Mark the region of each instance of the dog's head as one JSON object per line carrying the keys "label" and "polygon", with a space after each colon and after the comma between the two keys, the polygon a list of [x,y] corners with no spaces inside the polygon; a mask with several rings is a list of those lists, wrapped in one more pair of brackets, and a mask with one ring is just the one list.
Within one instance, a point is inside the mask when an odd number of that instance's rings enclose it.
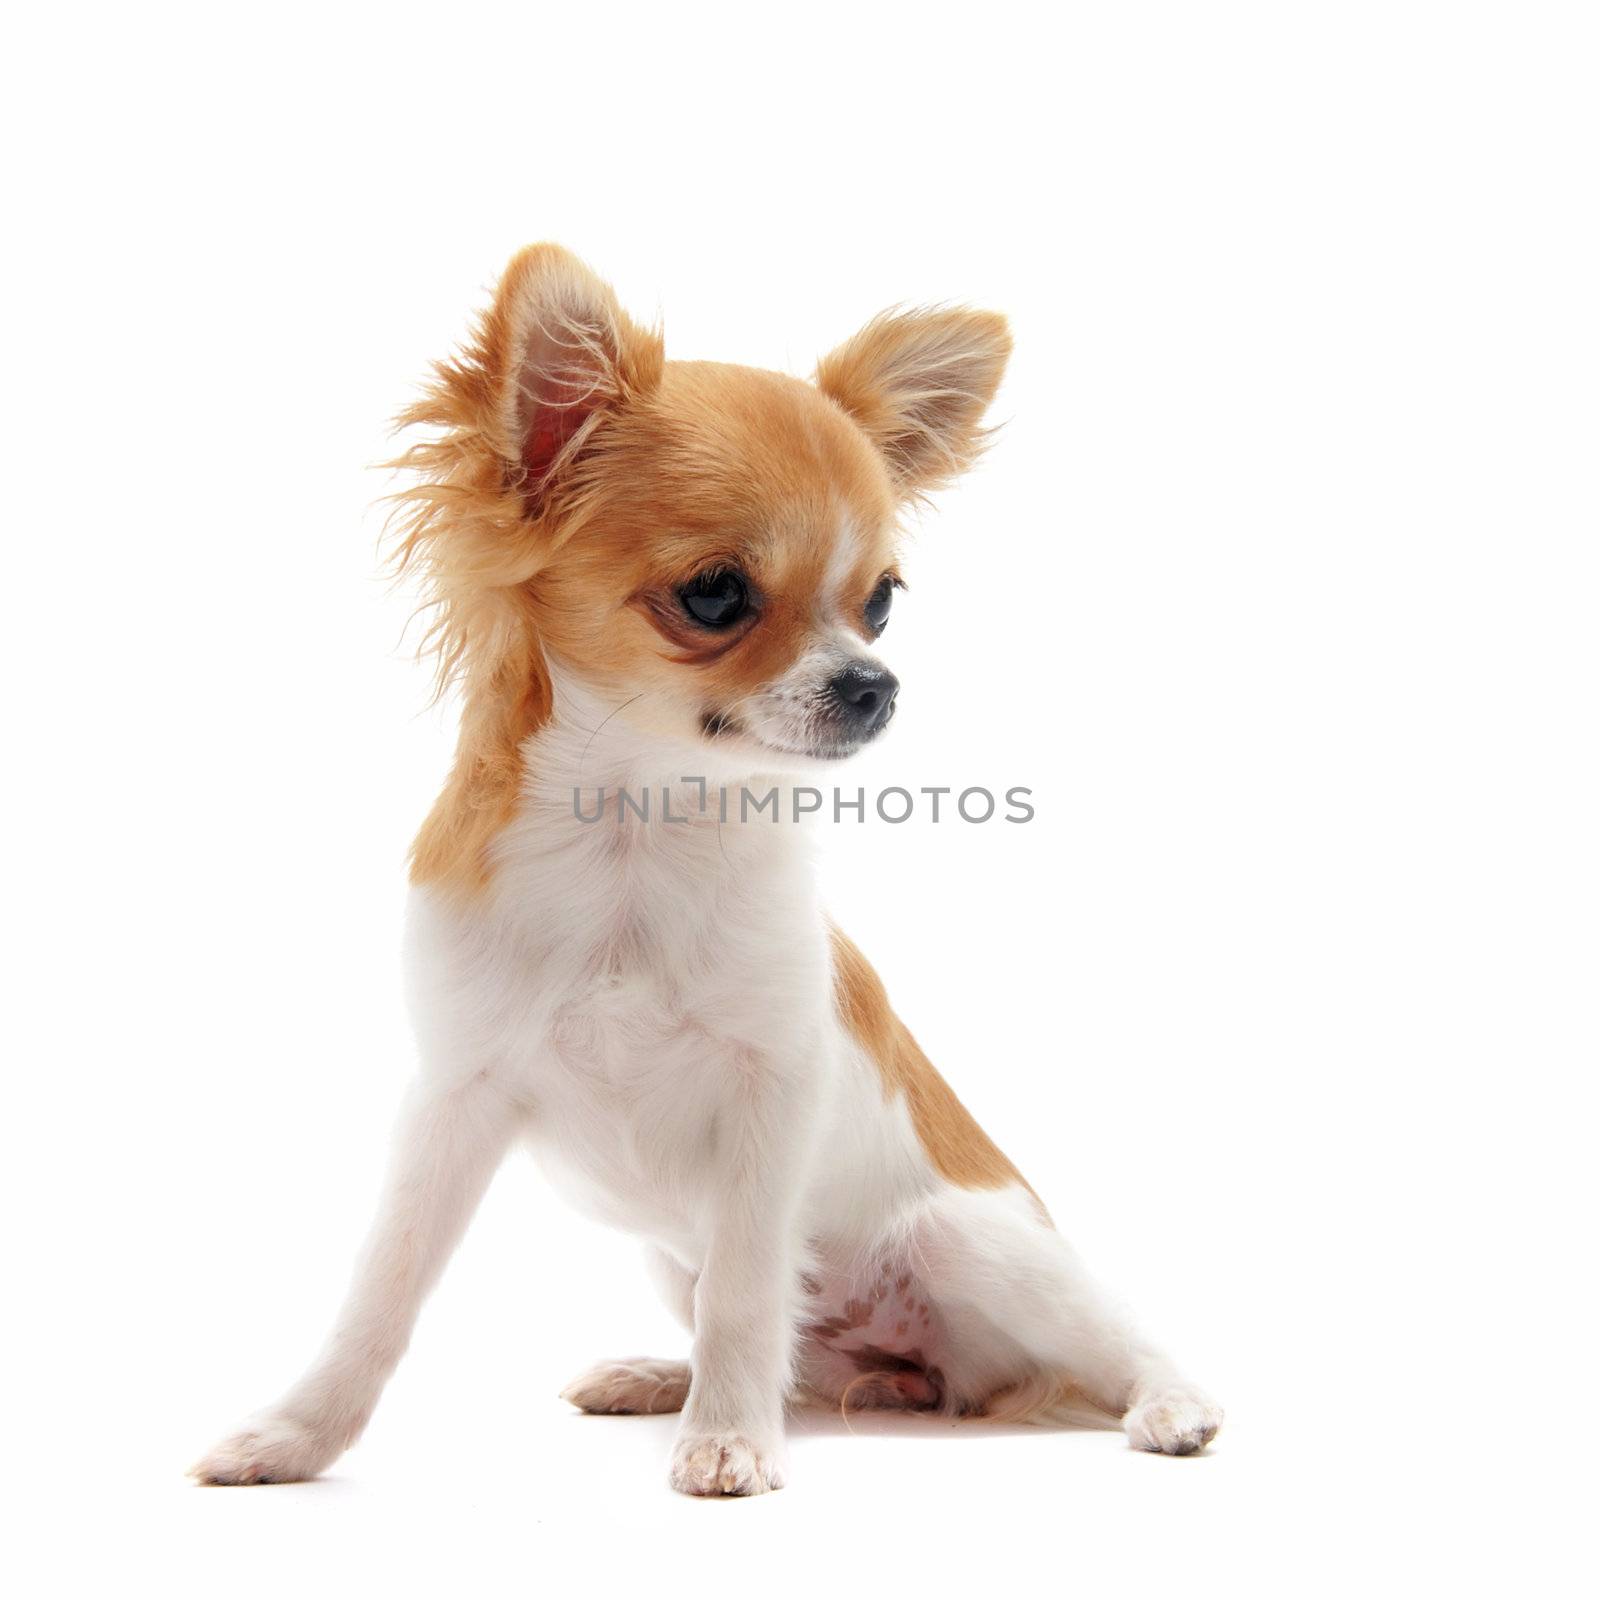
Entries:
{"label": "dog's head", "polygon": [[407,456],[431,481],[411,495],[407,555],[424,550],[440,612],[438,641],[447,672],[462,671],[502,697],[523,693],[524,720],[548,709],[550,669],[590,687],[635,727],[676,740],[705,743],[752,772],[847,756],[877,736],[893,716],[898,682],[876,654],[897,587],[896,522],[904,506],[966,469],[982,446],[982,417],[999,384],[1011,342],[997,314],[949,309],[883,315],[822,361],[812,382],[738,366],[664,360],[660,335],[631,321],[607,286],[564,250],[542,244],[513,259],[473,345],[408,417],[446,430]]}

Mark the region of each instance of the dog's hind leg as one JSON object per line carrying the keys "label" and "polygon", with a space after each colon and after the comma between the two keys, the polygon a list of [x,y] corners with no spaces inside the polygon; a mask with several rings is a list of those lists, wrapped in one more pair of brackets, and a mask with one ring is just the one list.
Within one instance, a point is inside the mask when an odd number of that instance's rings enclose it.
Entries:
{"label": "dog's hind leg", "polygon": [[444,1087],[425,1082],[417,1088],[402,1118],[385,1199],[345,1303],[321,1358],[281,1401],[210,1451],[190,1472],[205,1484],[245,1484],[292,1481],[315,1477],[358,1437],[407,1345],[419,1309],[453,1251],[516,1130],[517,1108],[489,1078],[479,1075]]}
{"label": "dog's hind leg", "polygon": [[1150,1451],[1184,1456],[1202,1450],[1220,1428],[1223,1412],[1201,1391],[1184,1379],[1165,1356],[1144,1340],[1091,1279],[1072,1250],[1021,1189],[980,1191],[951,1188],[931,1203],[913,1231],[913,1253],[930,1295],[941,1306],[980,1316],[1024,1352],[1031,1370],[1018,1374],[1013,1398],[1026,1402],[1008,1407],[1002,1395],[993,1411],[1016,1416],[1047,1417],[1062,1393],[1075,1394],[1120,1420],[1131,1444]]}
{"label": "dog's hind leg", "polygon": [[686,1360],[660,1360],[641,1358],[602,1362],[576,1377],[561,1393],[561,1397],[587,1413],[623,1415],[673,1413],[681,1411],[689,1389],[690,1367]]}
{"label": "dog's hind leg", "polygon": [[[585,1412],[604,1414],[660,1414],[680,1411],[688,1392],[691,1374],[688,1360],[661,1360],[639,1357],[626,1360],[602,1361],[575,1378],[561,1392],[561,1397]],[[696,1275],[659,1247],[651,1244],[646,1251],[651,1275],[668,1307],[689,1332],[694,1332],[693,1300]]]}

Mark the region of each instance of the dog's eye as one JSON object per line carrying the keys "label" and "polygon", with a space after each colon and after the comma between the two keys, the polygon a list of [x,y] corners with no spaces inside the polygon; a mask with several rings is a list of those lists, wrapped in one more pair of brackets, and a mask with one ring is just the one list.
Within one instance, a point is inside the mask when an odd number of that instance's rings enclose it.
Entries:
{"label": "dog's eye", "polygon": [[702,626],[715,629],[726,628],[738,621],[749,610],[750,600],[748,584],[738,572],[721,569],[702,573],[679,591],[679,598],[687,614]]}
{"label": "dog's eye", "polygon": [[865,620],[875,633],[881,632],[885,627],[889,618],[895,584],[893,579],[886,575],[881,580],[866,603],[864,610]]}

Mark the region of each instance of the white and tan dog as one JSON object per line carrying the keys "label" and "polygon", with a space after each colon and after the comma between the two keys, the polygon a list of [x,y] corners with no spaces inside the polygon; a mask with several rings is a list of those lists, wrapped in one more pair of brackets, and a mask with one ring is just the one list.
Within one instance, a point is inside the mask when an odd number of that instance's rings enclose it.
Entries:
{"label": "white and tan dog", "polygon": [[[895,1016],[873,970],[818,906],[803,829],[720,801],[716,785],[783,783],[874,738],[892,714],[897,683],[872,653],[897,585],[895,538],[900,509],[971,464],[1011,346],[1002,317],[961,309],[885,315],[824,360],[813,383],[742,367],[664,360],[660,336],[631,322],[606,286],[562,249],[537,245],[512,261],[467,353],[446,364],[406,420],[433,430],[402,459],[422,480],[405,495],[401,561],[426,573],[442,680],[464,693],[458,760],[414,847],[410,961],[422,1060],[379,1218],[325,1353],[291,1392],[193,1469],[203,1482],[247,1484],[313,1477],[358,1437],[406,1346],[417,1314],[504,1155],[520,1139],[582,1208],[645,1239],[665,1293],[694,1338],[691,1360],[602,1362],[565,1391],[586,1411],[682,1413],[670,1481],[691,1494],[751,1494],[784,1482],[784,1405],[797,1392],[840,1403],[1046,1420],[1089,1405],[1120,1419],[1134,1445],[1179,1455],[1204,1448],[1222,1414],[1106,1304],[1020,1174],[977,1126]],[[648,823],[632,808],[588,822],[573,799],[599,791],[656,797]]]}

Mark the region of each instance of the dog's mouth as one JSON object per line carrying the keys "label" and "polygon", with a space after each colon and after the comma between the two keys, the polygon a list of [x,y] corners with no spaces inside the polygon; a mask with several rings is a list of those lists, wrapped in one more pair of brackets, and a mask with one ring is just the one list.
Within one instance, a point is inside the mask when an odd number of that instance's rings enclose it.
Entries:
{"label": "dog's mouth", "polygon": [[701,714],[701,729],[704,736],[713,743],[730,744],[741,742],[785,758],[830,762],[848,759],[873,742],[894,715],[892,706],[881,723],[863,734],[847,735],[839,731],[821,728],[810,738],[796,740],[774,730],[758,732],[734,714],[726,711],[714,710]]}

